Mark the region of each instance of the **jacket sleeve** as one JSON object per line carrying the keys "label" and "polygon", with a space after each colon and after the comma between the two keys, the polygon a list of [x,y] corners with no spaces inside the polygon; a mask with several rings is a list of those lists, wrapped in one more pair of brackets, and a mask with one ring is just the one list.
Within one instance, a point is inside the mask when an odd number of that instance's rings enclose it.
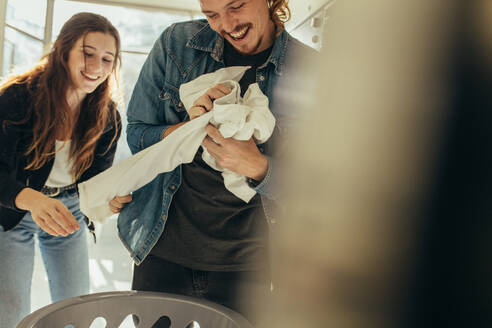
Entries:
{"label": "jacket sleeve", "polygon": [[[118,141],[121,134],[122,125],[121,121],[121,117],[118,111],[116,111],[116,117],[112,117],[109,121],[103,133],[97,143],[95,150],[93,163],[82,175],[78,182],[79,183],[83,182],[89,179],[112,166],[116,150]],[[117,134],[115,139],[115,130],[117,126]],[[116,106],[113,103],[112,106]],[[108,148],[111,142],[111,146]]]}
{"label": "jacket sleeve", "polygon": [[132,153],[136,153],[160,141],[163,133],[171,124],[166,121],[162,102],[159,98],[163,87],[165,83],[165,70],[167,57],[165,41],[171,32],[171,28],[167,28],[156,41],[141,70],[130,100],[127,111],[127,117],[128,121],[127,130],[127,142]]}
{"label": "jacket sleeve", "polygon": [[17,171],[24,168],[18,168],[19,162],[18,156],[23,154],[18,154],[18,145],[20,140],[25,137],[28,129],[27,124],[16,124],[8,123],[8,121],[18,121],[24,118],[27,112],[27,95],[19,93],[20,89],[24,86],[14,85],[5,90],[0,96],[0,206],[21,212],[26,212],[18,209],[15,205],[15,199],[17,195],[26,185],[20,181],[16,180]]}

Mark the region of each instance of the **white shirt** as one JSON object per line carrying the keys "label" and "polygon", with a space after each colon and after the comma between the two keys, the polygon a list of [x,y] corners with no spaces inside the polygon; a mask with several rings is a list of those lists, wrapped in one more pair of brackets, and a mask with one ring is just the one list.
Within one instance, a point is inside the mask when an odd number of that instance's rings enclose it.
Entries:
{"label": "white shirt", "polygon": [[51,170],[45,185],[51,187],[62,187],[67,186],[74,183],[72,175],[73,160],[70,157],[70,153],[71,141],[62,141],[56,140],[55,148],[56,150],[54,164]]}

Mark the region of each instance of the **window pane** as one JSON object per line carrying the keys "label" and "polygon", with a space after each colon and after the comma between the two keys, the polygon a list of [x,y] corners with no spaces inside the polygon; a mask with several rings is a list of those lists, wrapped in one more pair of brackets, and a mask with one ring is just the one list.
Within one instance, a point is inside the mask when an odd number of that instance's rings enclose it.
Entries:
{"label": "window pane", "polygon": [[71,1],[55,1],[54,24],[54,39],[57,36],[64,22],[77,12],[93,12],[104,16],[109,19],[118,30],[122,41],[122,49],[127,50],[143,52],[148,52],[157,38],[165,28],[174,22],[188,20],[192,17],[186,12],[166,12],[142,10],[131,8],[126,8],[117,6],[103,5]]}
{"label": "window pane", "polygon": [[147,55],[134,54],[123,52],[122,55],[122,66],[119,79],[120,88],[124,98],[125,104],[128,104],[134,86],[136,82],[141,68],[147,56]]}
{"label": "window pane", "polygon": [[41,39],[44,39],[45,18],[46,10],[46,0],[8,0],[7,2],[6,23],[16,27],[24,31]]}
{"label": "window pane", "polygon": [[122,133],[118,145],[117,151],[115,155],[114,164],[120,160],[130,156],[131,154],[126,142],[126,127],[127,123],[126,116],[124,113],[130,99],[132,91],[137,79],[141,68],[147,56],[147,55],[132,54],[123,52],[122,55],[122,62],[123,64],[120,72],[119,81],[120,91],[122,95],[122,99],[123,103],[120,103],[118,107],[122,115],[122,125],[123,123]]}
{"label": "window pane", "polygon": [[19,72],[28,69],[39,61],[42,56],[43,50],[43,44],[39,41],[26,36],[6,26],[5,31],[4,56],[3,69],[3,74],[6,75],[14,71]]}

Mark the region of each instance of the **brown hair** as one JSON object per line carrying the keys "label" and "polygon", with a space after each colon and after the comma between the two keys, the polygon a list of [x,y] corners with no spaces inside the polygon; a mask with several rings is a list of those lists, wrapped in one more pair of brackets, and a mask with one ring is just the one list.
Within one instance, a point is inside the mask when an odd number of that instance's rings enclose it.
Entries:
{"label": "brown hair", "polygon": [[288,6],[288,0],[266,0],[269,8],[271,18],[277,28],[277,32],[280,33],[284,28],[284,23],[288,21],[291,15],[290,10]]}
{"label": "brown hair", "polygon": [[[91,13],[78,13],[71,17],[63,26],[50,52],[43,57],[39,63],[27,72],[10,77],[0,88],[0,94],[14,84],[27,84],[28,89],[32,96],[32,103],[28,111],[28,115],[21,121],[11,123],[22,124],[33,118],[33,139],[25,154],[29,159],[26,169],[39,169],[53,156],[56,137],[60,135],[71,136],[72,141],[70,153],[73,162],[72,175],[76,180],[90,167],[93,161],[96,144],[109,120],[113,117],[115,134],[106,152],[115,141],[118,133],[117,110],[111,98],[111,78],[116,76],[117,68],[121,62],[120,45],[120,39],[118,31],[105,17]],[[69,53],[79,39],[92,32],[100,32],[109,34],[114,37],[116,46],[115,59],[111,75],[91,93],[86,95],[80,106],[80,112],[76,118],[70,112],[66,97],[67,91],[72,84],[68,65]]]}

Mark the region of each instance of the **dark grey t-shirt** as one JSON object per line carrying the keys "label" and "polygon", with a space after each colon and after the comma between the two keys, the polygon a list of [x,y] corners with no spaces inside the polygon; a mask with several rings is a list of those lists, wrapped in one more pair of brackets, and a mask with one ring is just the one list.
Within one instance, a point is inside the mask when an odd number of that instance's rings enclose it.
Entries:
{"label": "dark grey t-shirt", "polygon": [[[212,169],[202,159],[202,149],[200,148],[192,163],[182,165],[182,182],[171,203],[164,232],[152,250],[151,254],[167,260],[193,269],[211,271],[230,271],[259,270],[267,268],[268,262],[268,229],[261,202],[261,197],[257,194],[247,203],[238,198],[224,187],[223,179],[221,173]],[[248,56],[241,55],[231,46],[226,42],[224,50],[224,59],[226,66],[254,66],[247,71],[240,82],[242,94],[246,91],[248,86],[256,81],[256,68],[266,62],[271,52],[271,48],[259,54]]]}

